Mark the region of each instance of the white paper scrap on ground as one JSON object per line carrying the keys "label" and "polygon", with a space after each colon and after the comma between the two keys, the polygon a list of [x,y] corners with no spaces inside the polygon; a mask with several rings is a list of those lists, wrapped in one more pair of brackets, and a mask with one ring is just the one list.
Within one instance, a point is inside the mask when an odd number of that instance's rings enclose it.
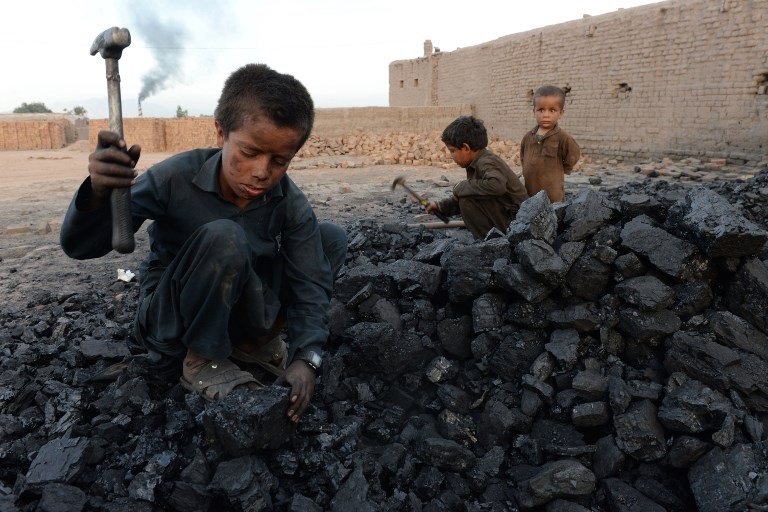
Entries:
{"label": "white paper scrap on ground", "polygon": [[118,268],[117,271],[117,276],[118,280],[123,280],[121,281],[130,282],[135,276],[135,272],[134,274],[131,270]]}

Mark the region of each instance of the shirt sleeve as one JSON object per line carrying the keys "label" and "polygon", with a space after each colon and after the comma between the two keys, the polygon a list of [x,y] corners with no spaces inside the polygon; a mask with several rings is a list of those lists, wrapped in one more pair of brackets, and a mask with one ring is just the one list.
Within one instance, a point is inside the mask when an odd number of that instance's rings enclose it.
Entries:
{"label": "shirt sleeve", "polygon": [[460,212],[458,201],[452,196],[447,198],[437,201],[438,209],[439,207],[440,212],[447,216],[458,215]]}
{"label": "shirt sleeve", "polygon": [[566,174],[570,174],[577,163],[581,155],[579,146],[571,136],[568,136],[565,140],[563,146],[564,146],[563,165],[564,171]]}
{"label": "shirt sleeve", "polygon": [[504,174],[498,163],[492,160],[489,160],[478,164],[478,168],[475,172],[473,177],[458,183],[454,189],[454,195],[458,198],[476,196],[500,196],[506,193],[507,187],[507,179]]}
{"label": "shirt sleeve", "polygon": [[297,202],[297,209],[290,218],[282,234],[280,253],[284,261],[285,276],[291,298],[287,310],[287,324],[290,347],[289,359],[292,360],[297,350],[302,349],[314,350],[320,352],[329,335],[329,308],[333,284],[332,270],[323,249],[318,222],[308,203]]}
{"label": "shirt sleeve", "polygon": [[[89,259],[101,257],[109,253],[112,249],[112,213],[109,201],[103,207],[93,210],[89,205],[93,193],[89,177],[82,183],[70,204],[61,227],[60,242],[62,248],[67,255],[75,259]],[[147,206],[152,203],[141,199],[142,194],[154,195],[152,184],[146,173],[139,177],[136,184],[131,187],[131,208],[133,232],[138,231],[145,219],[153,217],[149,214],[153,211]]]}
{"label": "shirt sleeve", "polygon": [[76,259],[88,259],[104,256],[112,250],[111,241],[111,214],[109,201],[102,207],[94,210],[89,207],[92,192],[90,176],[81,185],[73,198],[65,215],[60,232],[60,243],[63,250],[69,257]]}

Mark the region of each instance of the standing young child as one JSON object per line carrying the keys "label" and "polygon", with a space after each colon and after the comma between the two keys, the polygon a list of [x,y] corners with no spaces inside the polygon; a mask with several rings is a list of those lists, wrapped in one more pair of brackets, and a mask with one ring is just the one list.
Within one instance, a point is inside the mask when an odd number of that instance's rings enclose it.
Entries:
{"label": "standing young child", "polygon": [[448,125],[443,131],[441,139],[449,151],[454,162],[466,170],[467,179],[461,181],[455,185],[452,196],[438,202],[432,201],[427,204],[426,211],[430,213],[440,212],[446,215],[461,214],[467,228],[475,238],[483,240],[493,226],[505,233],[516,214],[521,203],[528,198],[524,187],[519,179],[503,159],[487,148],[488,140],[486,128],[481,120],[470,116],[461,116]]}
{"label": "standing young child", "polygon": [[559,202],[564,200],[564,175],[571,173],[581,154],[579,146],[569,134],[558,126],[558,121],[564,114],[565,93],[558,87],[549,85],[538,88],[535,92],[533,100],[533,110],[537,125],[530,131],[525,134],[520,147],[520,155],[525,185],[528,195],[532,196],[544,189],[552,202]]}

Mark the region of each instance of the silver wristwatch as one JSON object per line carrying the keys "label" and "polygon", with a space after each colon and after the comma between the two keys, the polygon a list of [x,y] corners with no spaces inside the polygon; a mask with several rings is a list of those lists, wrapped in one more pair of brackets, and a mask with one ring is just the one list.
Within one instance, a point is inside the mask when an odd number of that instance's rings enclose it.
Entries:
{"label": "silver wristwatch", "polygon": [[295,358],[297,360],[301,360],[308,364],[316,373],[320,367],[322,363],[322,359],[321,355],[317,352],[310,350],[301,349],[296,355]]}

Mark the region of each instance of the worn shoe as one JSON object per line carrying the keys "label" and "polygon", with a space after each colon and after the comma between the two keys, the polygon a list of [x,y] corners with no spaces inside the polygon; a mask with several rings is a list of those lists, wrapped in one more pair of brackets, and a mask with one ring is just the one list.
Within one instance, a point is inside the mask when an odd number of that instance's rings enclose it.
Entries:
{"label": "worn shoe", "polygon": [[252,351],[248,352],[237,346],[232,346],[232,351],[231,358],[236,361],[251,364],[255,364],[277,377],[281,377],[287,365],[287,345],[280,334]]}
{"label": "worn shoe", "polygon": [[254,384],[258,387],[265,387],[252,374],[239,368],[235,363],[229,360],[210,361],[203,366],[193,379],[189,380],[182,375],[180,379],[181,386],[188,390],[199,394],[209,401],[223,398],[236,388],[248,384]]}

